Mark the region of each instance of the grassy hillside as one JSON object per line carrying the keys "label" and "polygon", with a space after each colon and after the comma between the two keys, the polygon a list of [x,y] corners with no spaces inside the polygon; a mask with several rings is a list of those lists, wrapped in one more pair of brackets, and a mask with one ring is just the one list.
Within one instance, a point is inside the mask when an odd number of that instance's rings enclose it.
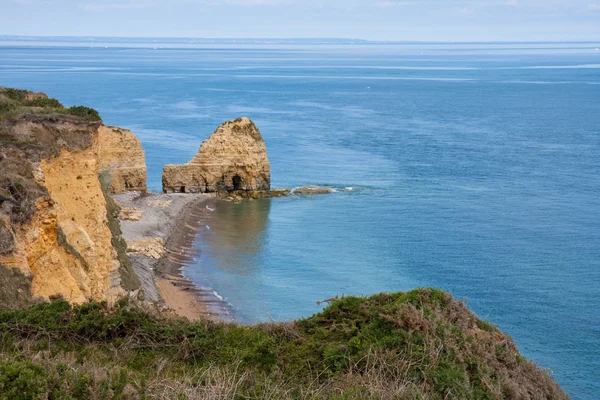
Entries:
{"label": "grassy hillside", "polygon": [[437,289],[419,289],[406,293],[379,294],[367,298],[345,297],[333,301],[323,312],[301,321],[244,326],[198,322],[155,316],[124,302],[112,308],[102,303],[91,303],[73,307],[61,300],[36,305],[25,309],[0,311],[0,399],[263,399],[491,399],[500,398],[523,399],[561,399],[567,397],[546,373],[521,356],[510,338],[488,323],[479,319],[460,302]]}
{"label": "grassy hillside", "polygon": [[25,90],[0,87],[0,120],[11,118],[23,114],[62,114],[71,115],[82,118],[89,121],[97,121],[101,120],[100,116],[97,111],[91,108],[82,106],[75,106],[68,108],[64,107],[57,99],[49,98],[44,93],[35,93]]}

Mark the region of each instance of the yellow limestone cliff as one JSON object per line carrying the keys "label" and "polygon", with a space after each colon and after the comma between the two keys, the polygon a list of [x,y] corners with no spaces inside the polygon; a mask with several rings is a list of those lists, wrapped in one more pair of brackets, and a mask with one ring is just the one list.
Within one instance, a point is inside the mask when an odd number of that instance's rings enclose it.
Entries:
{"label": "yellow limestone cliff", "polygon": [[116,127],[104,126],[100,126],[96,134],[97,137],[95,141],[98,159],[98,170],[101,174],[101,178],[108,187],[108,190],[112,193],[121,193],[129,191],[146,191],[146,177],[147,173],[145,161],[145,156],[140,141],[131,131]]}
{"label": "yellow limestone cliff", "polygon": [[131,132],[72,117],[59,115],[26,115],[0,122],[0,145],[0,286],[0,303],[10,304],[15,297],[46,298],[62,294],[70,302],[80,303],[90,299],[112,301],[128,293],[134,293],[141,287],[127,257],[125,243],[121,238],[118,222],[118,207],[103,191],[99,174],[111,167],[110,191],[146,190],[145,167],[141,145]]}
{"label": "yellow limestone cliff", "polygon": [[270,166],[267,156],[266,147],[262,137],[256,125],[249,118],[241,118],[221,124],[209,138],[202,143],[198,153],[189,163],[181,165],[165,165],[163,172],[162,180],[164,192],[201,193],[235,191],[254,191],[270,189]]}

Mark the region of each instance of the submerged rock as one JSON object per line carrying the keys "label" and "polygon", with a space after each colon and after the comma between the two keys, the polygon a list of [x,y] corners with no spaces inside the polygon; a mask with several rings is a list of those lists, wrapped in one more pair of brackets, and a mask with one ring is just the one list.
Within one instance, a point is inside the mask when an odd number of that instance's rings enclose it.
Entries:
{"label": "submerged rock", "polygon": [[304,187],[298,188],[293,190],[293,194],[307,195],[324,194],[328,194],[333,192],[332,188],[325,187],[311,186],[306,186]]}
{"label": "submerged rock", "polygon": [[241,191],[234,191],[230,193],[230,197],[242,199],[263,199],[283,197],[287,196],[291,193],[290,189],[279,188],[275,189],[265,190]]}
{"label": "submerged rock", "polygon": [[199,193],[270,190],[270,166],[267,156],[266,147],[262,137],[256,125],[249,118],[239,118],[222,124],[215,131],[201,146],[197,155],[188,164],[178,165],[165,165],[163,172],[162,180],[164,193]]}

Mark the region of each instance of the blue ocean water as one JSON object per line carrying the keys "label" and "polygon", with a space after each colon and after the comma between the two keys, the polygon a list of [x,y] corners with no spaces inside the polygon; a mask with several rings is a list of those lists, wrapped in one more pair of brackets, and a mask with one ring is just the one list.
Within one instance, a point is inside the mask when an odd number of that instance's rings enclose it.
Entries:
{"label": "blue ocean water", "polygon": [[158,46],[115,44],[69,47],[64,44],[0,42],[0,85],[44,91],[68,105],[83,104],[98,108],[106,123],[132,129],[141,139],[147,155],[150,188],[159,192],[162,165],[187,162],[217,125],[225,120],[245,115],[257,122],[268,147],[274,187],[294,187],[313,183],[347,190],[323,196],[218,204],[206,229],[200,233],[196,245],[203,253],[184,273],[200,285],[213,288],[231,304],[238,319],[246,322],[307,316],[321,309],[315,302],[340,294],[365,294],[434,285],[451,292],[479,314],[512,335],[524,355],[551,369],[558,381],[574,399],[594,399],[600,392],[600,55],[590,43],[330,45],[305,44],[181,45]]}

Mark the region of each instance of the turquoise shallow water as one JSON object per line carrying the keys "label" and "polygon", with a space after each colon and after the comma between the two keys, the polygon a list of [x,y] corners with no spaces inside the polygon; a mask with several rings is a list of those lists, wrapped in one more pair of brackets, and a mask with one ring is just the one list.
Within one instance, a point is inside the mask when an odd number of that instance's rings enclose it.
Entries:
{"label": "turquoise shallow water", "polygon": [[304,317],[321,309],[315,302],[340,294],[367,294],[437,285],[466,301],[473,310],[511,334],[524,354],[554,371],[557,380],[575,399],[594,399],[600,392],[600,197],[600,53],[593,51],[597,44],[405,45],[284,45],[208,46],[192,49],[36,47],[3,47],[0,41],[0,84],[48,92],[68,105],[83,104],[98,108],[106,123],[131,128],[141,139],[147,154],[150,188],[159,191],[162,164],[186,162],[221,121],[244,115],[251,117],[261,129],[269,150],[274,186],[287,188],[314,183],[355,190],[311,198],[289,198],[241,203],[219,203],[196,243],[203,255],[184,272],[200,285],[213,288],[230,303],[238,319],[246,322]]}

